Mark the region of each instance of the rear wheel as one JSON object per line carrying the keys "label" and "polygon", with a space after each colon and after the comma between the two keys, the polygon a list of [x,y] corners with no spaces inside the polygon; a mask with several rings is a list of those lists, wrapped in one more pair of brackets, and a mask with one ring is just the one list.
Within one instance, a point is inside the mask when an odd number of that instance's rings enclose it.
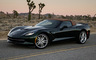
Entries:
{"label": "rear wheel", "polygon": [[35,44],[36,48],[38,48],[42,49],[48,46],[49,42],[49,39],[47,35],[45,34],[39,34],[35,40]]}
{"label": "rear wheel", "polygon": [[80,44],[84,44],[87,40],[87,35],[85,31],[81,31],[80,35],[79,33],[78,41]]}

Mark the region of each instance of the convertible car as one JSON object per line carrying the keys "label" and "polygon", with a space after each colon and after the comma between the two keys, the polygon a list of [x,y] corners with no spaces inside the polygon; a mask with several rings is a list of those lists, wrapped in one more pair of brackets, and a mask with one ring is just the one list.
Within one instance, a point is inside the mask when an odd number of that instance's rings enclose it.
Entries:
{"label": "convertible car", "polygon": [[60,19],[46,19],[39,23],[34,26],[24,26],[16,27],[10,30],[10,32],[8,34],[8,40],[6,40],[10,43],[17,44],[21,44],[32,43],[34,44],[36,48],[40,48],[41,49],[46,47],[53,41],[63,40],[68,39],[72,39],[74,38],[78,43],[83,44],[86,42],[90,35],[90,26],[89,28],[88,24],[80,23],[76,23],[70,20],[64,19],[66,20]]}

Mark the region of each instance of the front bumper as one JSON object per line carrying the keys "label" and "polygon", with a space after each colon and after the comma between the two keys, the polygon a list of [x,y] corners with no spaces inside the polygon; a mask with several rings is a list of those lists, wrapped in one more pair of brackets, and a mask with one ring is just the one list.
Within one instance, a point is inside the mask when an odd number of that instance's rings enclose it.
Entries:
{"label": "front bumper", "polygon": [[21,44],[33,44],[35,42],[35,38],[34,37],[32,38],[16,38],[8,37],[7,43],[8,41],[8,43]]}

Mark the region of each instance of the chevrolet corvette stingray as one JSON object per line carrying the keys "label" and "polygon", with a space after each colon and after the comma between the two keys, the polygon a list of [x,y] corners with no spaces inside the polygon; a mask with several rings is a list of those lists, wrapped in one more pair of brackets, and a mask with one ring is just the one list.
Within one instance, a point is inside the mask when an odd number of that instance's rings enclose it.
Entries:
{"label": "chevrolet corvette stingray", "polygon": [[78,43],[83,44],[86,42],[90,35],[90,28],[88,24],[80,23],[76,23],[70,20],[64,19],[66,20],[62,19],[47,19],[45,20],[44,20],[34,26],[22,26],[16,27],[10,30],[8,34],[8,40],[6,40],[10,43],[17,44],[21,44],[32,43],[34,44],[36,48],[40,48],[41,49],[47,47],[52,41],[63,40],[68,39],[72,39],[74,38]]}

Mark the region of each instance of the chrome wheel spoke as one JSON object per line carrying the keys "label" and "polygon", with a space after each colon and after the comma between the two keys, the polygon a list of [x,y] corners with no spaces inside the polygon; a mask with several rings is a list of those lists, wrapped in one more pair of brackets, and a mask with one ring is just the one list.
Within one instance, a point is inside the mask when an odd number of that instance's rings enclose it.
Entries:
{"label": "chrome wheel spoke", "polygon": [[39,44],[42,46],[40,47],[44,47],[44,44],[43,43]]}
{"label": "chrome wheel spoke", "polygon": [[40,39],[40,37],[38,37],[38,42]]}
{"label": "chrome wheel spoke", "polygon": [[46,43],[46,40],[41,41],[44,43]]}

